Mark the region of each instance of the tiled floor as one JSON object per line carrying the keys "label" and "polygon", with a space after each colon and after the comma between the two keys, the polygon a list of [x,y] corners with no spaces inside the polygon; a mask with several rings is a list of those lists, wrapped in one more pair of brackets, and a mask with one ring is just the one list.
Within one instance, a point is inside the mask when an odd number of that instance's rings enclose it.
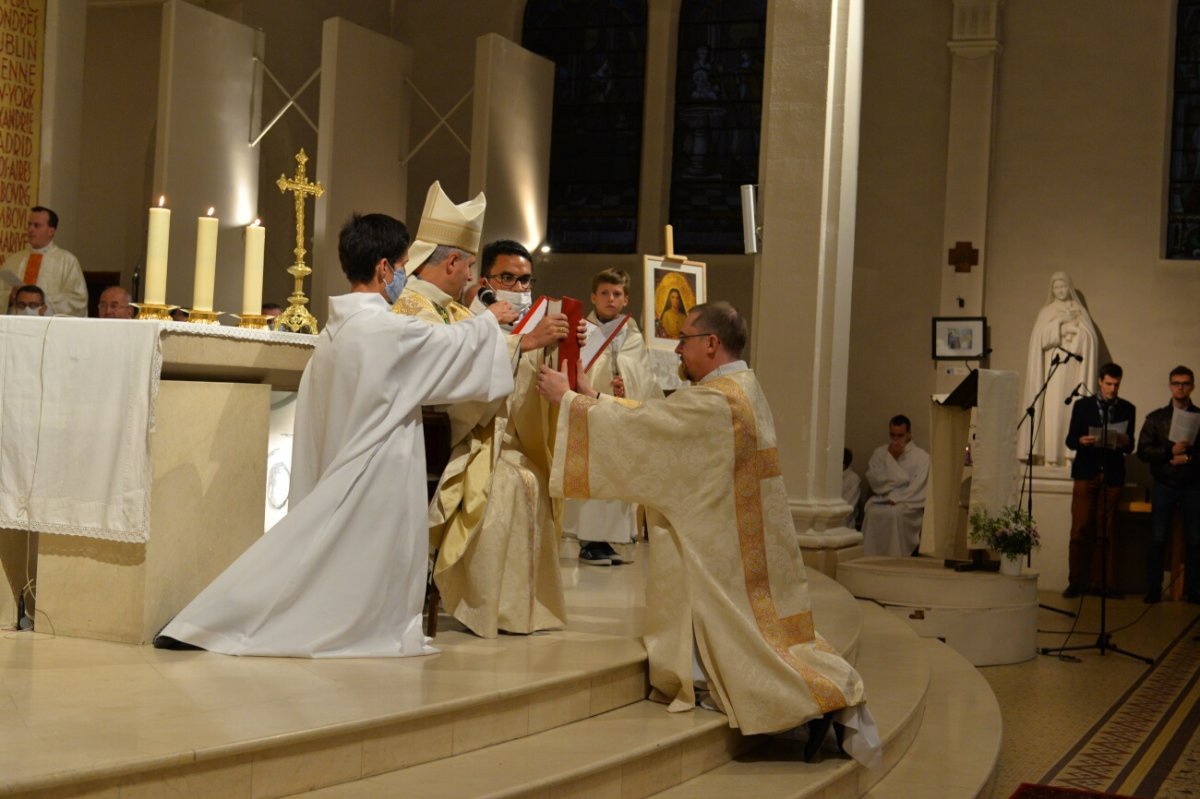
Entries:
{"label": "tiled floor", "polygon": [[[1042,655],[1021,664],[980,668],[1000,702],[1004,721],[1004,738],[992,794],[997,799],[1006,799],[1021,782],[1036,782],[1067,752],[1148,667],[1134,659],[1112,652],[1102,656],[1095,650],[1075,653],[1078,663]],[[1109,600],[1107,626],[1118,647],[1154,658],[1200,613],[1200,606],[1173,601],[1147,607],[1138,595],[1125,600]],[[1038,647],[1062,647],[1073,620],[1043,609],[1039,614]],[[1069,645],[1093,644],[1099,628],[1099,600],[1088,596],[1083,603],[1076,631]],[[1056,607],[1075,609],[1080,600],[1064,600],[1055,593],[1042,591],[1041,602]]]}

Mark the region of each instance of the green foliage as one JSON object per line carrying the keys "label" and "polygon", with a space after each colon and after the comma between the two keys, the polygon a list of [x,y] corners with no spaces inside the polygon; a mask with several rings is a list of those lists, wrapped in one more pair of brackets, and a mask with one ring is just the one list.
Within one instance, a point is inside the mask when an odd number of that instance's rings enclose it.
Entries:
{"label": "green foliage", "polygon": [[1040,537],[1035,523],[1025,511],[1015,506],[1006,506],[997,516],[991,516],[985,509],[978,509],[970,515],[970,540],[974,543],[982,544],[991,550],[1008,557],[1023,556],[1040,546]]}

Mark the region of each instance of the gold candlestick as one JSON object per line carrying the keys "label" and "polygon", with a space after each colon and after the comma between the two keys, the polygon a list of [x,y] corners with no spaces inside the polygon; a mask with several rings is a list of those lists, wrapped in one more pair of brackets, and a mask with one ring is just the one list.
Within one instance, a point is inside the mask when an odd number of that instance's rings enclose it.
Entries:
{"label": "gold candlestick", "polygon": [[235,315],[239,320],[237,327],[251,329],[267,329],[269,325],[269,317],[257,314],[244,314],[239,316]]}
{"label": "gold candlestick", "polygon": [[295,278],[294,291],[289,298],[289,307],[277,318],[276,329],[318,334],[318,322],[306,307],[308,300],[303,291],[304,280],[313,270],[304,263],[305,250],[304,245],[304,229],[305,217],[304,204],[306,196],[321,197],[324,190],[320,182],[309,182],[306,173],[307,156],[303,147],[295,157],[298,164],[294,177],[290,179],[281,174],[277,184],[283,194],[291,190],[295,196],[296,233],[295,263],[286,270]]}
{"label": "gold candlestick", "polygon": [[135,318],[141,320],[153,320],[170,321],[170,312],[180,306],[150,303],[132,303],[131,301],[130,305],[138,310],[137,314]]}
{"label": "gold candlestick", "polygon": [[191,310],[185,309],[188,314],[187,322],[197,324],[207,324],[212,325],[219,324],[218,317],[223,312],[211,311],[204,311],[192,309]]}

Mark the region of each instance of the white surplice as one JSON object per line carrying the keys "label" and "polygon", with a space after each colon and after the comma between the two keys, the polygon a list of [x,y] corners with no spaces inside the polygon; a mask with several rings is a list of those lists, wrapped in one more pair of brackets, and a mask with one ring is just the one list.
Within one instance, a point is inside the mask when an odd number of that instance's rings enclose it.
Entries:
{"label": "white surplice", "polygon": [[290,513],[241,556],[162,630],[162,635],[225,654],[316,657],[410,656],[436,652],[422,632],[421,621],[428,557],[425,457],[421,405],[499,398],[513,389],[507,346],[491,313],[455,326],[432,326],[391,312],[388,303],[376,293],[353,293],[330,298],[330,317],[300,384],[295,428]]}
{"label": "white surplice", "polygon": [[862,527],[865,554],[869,556],[909,556],[919,544],[928,482],[930,459],[928,453],[910,442],[897,460],[890,454],[886,445],[876,449],[869,462],[866,478],[874,494],[865,505]]}

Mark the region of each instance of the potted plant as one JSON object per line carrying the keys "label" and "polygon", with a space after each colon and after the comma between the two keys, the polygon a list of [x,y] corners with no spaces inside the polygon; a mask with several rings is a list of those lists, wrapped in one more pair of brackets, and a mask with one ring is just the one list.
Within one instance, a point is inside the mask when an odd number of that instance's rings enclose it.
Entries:
{"label": "potted plant", "polygon": [[1021,560],[1035,548],[1040,547],[1040,537],[1035,523],[1027,512],[1016,506],[1006,506],[995,516],[990,515],[986,509],[978,508],[970,515],[970,541],[983,545],[1001,556],[1000,571],[1005,574],[1021,574]]}

